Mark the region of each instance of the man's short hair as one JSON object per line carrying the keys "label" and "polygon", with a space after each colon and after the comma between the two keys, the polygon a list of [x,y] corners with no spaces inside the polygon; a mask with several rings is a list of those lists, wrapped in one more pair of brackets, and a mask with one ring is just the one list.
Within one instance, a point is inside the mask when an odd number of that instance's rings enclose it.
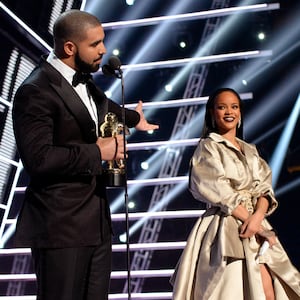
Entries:
{"label": "man's short hair", "polygon": [[80,10],[73,9],[65,12],[59,16],[54,25],[53,30],[53,36],[54,46],[55,50],[60,52],[63,48],[63,44],[64,45],[66,41],[79,42],[85,38],[85,34],[87,29],[92,27],[101,26],[101,22],[98,18],[91,14]]}

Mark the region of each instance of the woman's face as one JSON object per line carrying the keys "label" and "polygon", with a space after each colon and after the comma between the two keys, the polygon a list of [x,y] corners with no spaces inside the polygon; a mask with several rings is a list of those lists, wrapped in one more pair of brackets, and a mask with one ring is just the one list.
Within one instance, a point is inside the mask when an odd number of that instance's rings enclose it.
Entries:
{"label": "woman's face", "polygon": [[214,121],[216,127],[219,134],[225,134],[231,132],[236,136],[236,129],[239,121],[241,117],[240,105],[239,100],[235,94],[229,91],[224,91],[217,96],[215,100],[214,107],[212,110],[212,117]]}

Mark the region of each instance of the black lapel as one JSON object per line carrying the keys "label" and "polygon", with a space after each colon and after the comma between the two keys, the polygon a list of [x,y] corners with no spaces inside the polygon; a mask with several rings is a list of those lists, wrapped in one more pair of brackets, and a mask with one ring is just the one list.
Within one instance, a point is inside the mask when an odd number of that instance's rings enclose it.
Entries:
{"label": "black lapel", "polygon": [[103,91],[98,88],[97,87],[94,82],[90,80],[88,83],[88,86],[93,99],[97,107],[98,117],[99,124],[103,124],[101,123],[105,121],[104,120],[105,115],[108,111],[108,100],[106,96]]}
{"label": "black lapel", "polygon": [[97,138],[95,124],[90,115],[87,109],[79,96],[74,89],[62,75],[53,67],[47,62],[43,62],[40,67],[45,70],[49,79],[50,86],[55,90],[69,110],[74,116],[78,123],[84,135],[88,142],[95,142],[96,138]]}

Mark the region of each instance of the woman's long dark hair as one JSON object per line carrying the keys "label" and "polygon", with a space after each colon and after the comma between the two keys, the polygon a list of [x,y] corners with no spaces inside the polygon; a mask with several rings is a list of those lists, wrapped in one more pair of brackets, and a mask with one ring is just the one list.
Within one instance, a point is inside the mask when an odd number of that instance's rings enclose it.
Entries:
{"label": "woman's long dark hair", "polygon": [[214,108],[216,98],[223,92],[230,92],[234,94],[238,98],[239,102],[240,109],[241,115],[241,119],[240,126],[237,128],[236,135],[238,138],[243,139],[243,103],[238,93],[234,90],[230,88],[220,88],[216,90],[210,95],[208,100],[206,104],[206,108],[205,117],[202,134],[202,138],[204,138],[208,136],[211,132],[215,132],[218,133],[217,128],[214,126],[212,118],[211,112]]}

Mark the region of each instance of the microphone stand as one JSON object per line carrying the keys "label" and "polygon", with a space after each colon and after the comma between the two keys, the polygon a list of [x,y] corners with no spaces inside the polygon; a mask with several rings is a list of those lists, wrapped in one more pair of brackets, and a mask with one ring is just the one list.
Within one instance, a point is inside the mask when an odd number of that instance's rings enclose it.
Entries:
{"label": "microphone stand", "polygon": [[119,73],[117,77],[121,79],[121,83],[122,103],[122,116],[123,130],[122,135],[123,133],[124,153],[124,168],[125,172],[124,177],[125,175],[124,186],[125,210],[126,242],[126,251],[127,257],[126,261],[127,265],[127,286],[128,300],[131,300],[131,289],[130,258],[130,253],[129,232],[129,219],[128,200],[128,196],[127,175],[127,169],[126,148],[126,130],[125,125],[126,127],[125,118],[125,96],[124,79],[122,69],[118,68]]}

